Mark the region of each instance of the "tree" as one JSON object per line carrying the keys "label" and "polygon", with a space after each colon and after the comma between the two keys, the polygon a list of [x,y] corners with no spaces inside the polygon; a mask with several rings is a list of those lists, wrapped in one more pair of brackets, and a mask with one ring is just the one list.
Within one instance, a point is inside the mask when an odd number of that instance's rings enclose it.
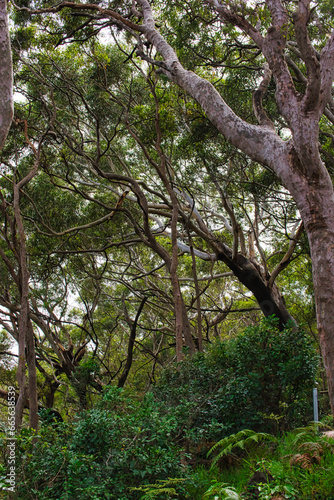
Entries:
{"label": "tree", "polygon": [[[306,2],[300,2],[295,14],[294,27],[289,21],[295,7],[285,7],[278,1],[267,1],[267,9],[258,4],[254,8],[244,5],[227,7],[217,1],[188,3],[189,12],[185,13],[183,4],[156,5],[154,14],[147,0],[139,0],[136,5],[114,3],[115,11],[100,2],[92,4],[78,4],[67,2],[49,6],[39,2],[31,3],[31,8],[16,6],[25,23],[31,14],[51,14],[54,22],[58,13],[61,17],[53,30],[61,37],[59,43],[77,38],[90,39],[106,24],[112,25],[112,33],[116,40],[120,29],[129,32],[137,45],[126,54],[127,62],[138,56],[156,70],[154,78],[147,79],[154,100],[155,114],[153,129],[157,139],[154,147],[147,148],[137,131],[131,102],[115,102],[120,109],[121,122],[146,158],[146,163],[155,169],[155,182],[164,193],[152,193],[152,187],[136,181],[136,174],[126,175],[104,168],[104,155],[99,148],[108,135],[93,100],[87,103],[84,92],[80,94],[68,80],[64,91],[71,106],[79,96],[80,103],[75,110],[78,121],[74,123],[54,122],[56,134],[87,170],[95,169],[102,189],[111,182],[119,196],[124,184],[132,190],[134,201],[139,201],[138,219],[127,207],[123,211],[136,229],[137,239],[163,260],[170,272],[176,314],[178,353],[182,346],[182,333],[188,332],[188,346],[192,344],[178,275],[177,237],[182,227],[183,250],[191,254],[198,310],[200,293],[196,276],[195,256],[223,261],[254,294],[265,314],[276,313],[284,324],[290,317],[275,281],[277,274],[289,260],[303,227],[297,225],[291,235],[291,245],[284,259],[269,273],[265,257],[260,264],[254,258],[252,237],[259,243],[256,228],[258,216],[255,202],[255,219],[247,252],[238,218],[219,175],[208,165],[207,173],[216,189],[231,222],[229,246],[208,225],[210,211],[205,207],[199,214],[197,201],[175,183],[161,134],[162,99],[156,93],[156,76],[176,84],[196,100],[208,119],[228,141],[252,160],[273,170],[293,196],[300,211],[311,247],[314,273],[319,329],[332,403],[334,398],[333,361],[330,353],[333,348],[331,305],[333,301],[332,251],[330,242],[333,235],[333,215],[328,214],[333,198],[332,182],[318,152],[318,123],[323,110],[326,116],[332,117],[330,109],[325,107],[329,98],[332,79],[333,35],[326,43],[323,36],[316,52],[309,41],[307,24],[323,23]],[[206,45],[198,57],[210,68],[219,67],[219,58],[230,64],[234,56],[233,44],[244,58],[249,52],[257,65],[254,81],[258,80],[258,67],[263,66],[264,77],[253,97],[254,113],[260,125],[249,123],[243,115],[234,113],[218,91],[219,82],[215,84],[216,73],[203,70],[187,56],[198,52],[198,47],[192,47],[189,41],[194,33],[198,34],[213,25],[221,35],[214,43],[220,47],[214,57]],[[173,237],[172,252],[166,251],[166,243],[151,229],[158,203],[163,204],[165,225],[171,228],[167,238]],[[77,194],[84,191],[82,187],[88,178],[78,180],[78,174],[69,177],[71,167],[65,154],[65,171],[60,184],[70,181],[68,185]],[[270,87],[275,85],[277,106],[270,120],[261,103]],[[44,99],[42,91],[39,98],[46,115],[52,116],[56,105],[52,98]],[[81,223],[69,230],[75,234],[84,229]],[[292,137],[282,136],[281,127],[291,130]],[[160,31],[156,28],[153,15],[162,20]],[[330,124],[325,123],[321,134],[330,134]],[[197,241],[206,246],[206,254],[196,248]],[[118,145],[131,144],[124,134]],[[327,161],[331,156],[323,146],[322,153]],[[225,54],[221,48],[225,41],[230,44]],[[325,253],[318,242],[324,240],[327,246]],[[43,79],[43,72],[48,71],[47,64],[37,76]],[[92,143],[94,139],[97,153],[94,157]],[[182,28],[175,34],[177,23]],[[111,214],[113,207],[105,203]],[[86,126],[87,115],[92,121]],[[63,236],[70,233],[62,228]],[[86,200],[92,201],[86,191]],[[253,42],[247,45],[246,37]],[[123,33],[118,43],[123,43]],[[81,132],[77,126],[80,120]],[[76,15],[71,17],[71,9]]]}
{"label": "tree", "polygon": [[[214,125],[229,141],[256,161],[269,167],[275,172],[292,195],[301,214],[311,251],[319,336],[327,376],[331,405],[334,414],[334,342],[333,327],[334,295],[333,291],[334,277],[334,194],[332,181],[319,153],[319,122],[330,100],[334,71],[334,31],[330,34],[319,55],[312,45],[308,32],[311,13],[310,2],[306,0],[300,1],[291,16],[287,8],[278,0],[268,0],[267,5],[271,18],[271,24],[263,35],[248,19],[256,14],[252,8],[248,14],[246,5],[241,5],[240,12],[218,1],[209,2],[222,21],[237,27],[252,40],[261,52],[267,64],[263,81],[254,95],[254,109],[259,125],[248,124],[233,113],[211,83],[196,74],[186,70],[178,60],[176,53],[156,28],[150,4],[145,0],[138,0],[142,13],[143,25],[130,26],[142,35],[155,46],[163,59],[163,69],[175,83],[184,89],[198,101]],[[275,81],[277,106],[291,132],[291,138],[285,141],[277,135],[273,124],[262,107],[262,99],[272,75]],[[297,48],[306,69],[307,85],[303,94],[297,91],[285,57],[288,35],[293,28]]]}
{"label": "tree", "polygon": [[1,61],[0,78],[1,84],[0,107],[0,151],[5,141],[12,121],[13,113],[13,85],[12,64],[10,40],[8,27],[7,6],[7,0],[2,0],[0,3],[0,55]]}
{"label": "tree", "polygon": [[[143,59],[156,65],[162,73],[183,89],[198,102],[210,120],[228,141],[255,161],[273,170],[293,197],[300,212],[311,250],[318,330],[327,377],[331,404],[334,414],[334,344],[333,325],[334,296],[333,292],[334,274],[334,194],[332,181],[319,153],[319,122],[324,114],[330,116],[331,92],[334,73],[334,33],[321,17],[316,8],[311,7],[309,0],[300,0],[296,8],[290,3],[285,5],[279,0],[268,0],[264,11],[260,5],[249,7],[243,3],[239,6],[222,3],[218,0],[209,0],[206,4],[223,25],[233,26],[253,43],[264,63],[264,76],[254,96],[254,112],[259,125],[250,124],[235,114],[209,80],[185,68],[167,38],[161,35],[156,25],[153,8],[147,0],[138,0],[135,7],[128,5],[118,11],[96,4],[76,4],[64,2],[54,7],[48,7],[29,11],[33,13],[55,13],[68,8],[102,19],[107,19],[118,27],[134,36],[137,46],[137,52]],[[263,109],[262,101],[272,77],[274,81],[277,108],[290,134],[288,139],[281,138],[276,132],[275,125]],[[312,42],[308,27],[311,22],[320,25],[320,30],[329,32],[328,36],[323,36],[317,51]],[[290,60],[287,53],[289,37],[293,40],[294,53],[298,56],[298,64]],[[235,265],[237,269],[242,267],[242,258],[238,253],[235,257]],[[303,82],[304,88],[297,87],[293,77],[295,73]],[[159,55],[154,58],[146,47],[153,46]],[[196,5],[202,15],[208,12],[198,1]],[[160,13],[158,4],[156,14]],[[119,5],[115,1],[115,10]]]}

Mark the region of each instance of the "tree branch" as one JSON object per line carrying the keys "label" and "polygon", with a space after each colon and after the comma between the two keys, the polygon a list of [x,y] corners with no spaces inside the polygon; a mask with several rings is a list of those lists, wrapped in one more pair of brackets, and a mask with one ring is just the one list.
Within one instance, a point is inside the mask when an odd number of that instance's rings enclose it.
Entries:
{"label": "tree branch", "polygon": [[320,100],[319,119],[331,97],[331,93],[334,76],[334,30],[333,30],[324,48],[322,49],[320,57],[321,86],[320,93]]}
{"label": "tree branch", "polygon": [[319,97],[321,80],[320,77],[320,64],[317,57],[317,54],[310,41],[307,28],[310,15],[310,0],[300,0],[297,11],[293,15],[296,39],[302,58],[305,62],[307,75],[307,86],[305,95],[303,99],[303,107],[305,112],[313,111],[319,106]]}
{"label": "tree branch", "polygon": [[304,229],[303,222],[299,223],[299,224],[297,229],[292,231],[290,244],[288,249],[286,253],[282,259],[276,267],[272,272],[269,280],[268,285],[271,288],[273,285],[275,280],[281,271],[286,268],[289,264],[294,250],[301,236]]}
{"label": "tree branch", "polygon": [[256,117],[260,125],[269,127],[271,129],[275,129],[273,122],[269,118],[263,108],[262,103],[263,98],[266,93],[271,79],[272,73],[267,64],[264,67],[264,74],[263,79],[260,84],[257,90],[253,94],[253,110]]}

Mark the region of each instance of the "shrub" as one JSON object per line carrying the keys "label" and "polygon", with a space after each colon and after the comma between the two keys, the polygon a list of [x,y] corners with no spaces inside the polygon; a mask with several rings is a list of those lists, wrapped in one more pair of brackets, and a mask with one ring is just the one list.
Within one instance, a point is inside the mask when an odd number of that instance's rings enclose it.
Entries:
{"label": "shrub", "polygon": [[246,428],[268,432],[276,432],[280,429],[287,430],[297,425],[302,425],[312,419],[312,409],[311,398],[318,361],[315,350],[303,331],[287,326],[283,331],[279,331],[277,322],[273,317],[262,321],[258,326],[248,328],[236,338],[228,339],[215,343],[208,354],[200,354],[165,371],[154,391],[155,399],[164,405],[166,413],[172,412],[178,420],[182,438],[188,441],[193,448],[204,442],[215,441]]}
{"label": "shrub", "polygon": [[170,434],[175,433],[176,422],[173,416],[160,415],[150,394],[140,403],[118,390],[110,389],[93,410],[83,412],[71,423],[61,423],[56,426],[44,425],[35,441],[31,431],[23,430],[17,442],[17,462],[20,466],[17,471],[17,481],[16,498],[20,500],[31,498],[26,491],[30,491],[36,499],[61,500],[79,498],[83,500],[116,498],[120,500],[139,499],[139,493],[130,491],[130,487],[137,486],[144,482],[150,482],[180,473],[180,455],[178,447],[173,444]]}

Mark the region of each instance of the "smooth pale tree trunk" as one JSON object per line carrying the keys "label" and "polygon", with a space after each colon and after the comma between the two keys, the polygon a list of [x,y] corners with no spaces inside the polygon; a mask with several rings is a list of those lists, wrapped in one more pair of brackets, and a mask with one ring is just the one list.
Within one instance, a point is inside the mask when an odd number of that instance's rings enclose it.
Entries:
{"label": "smooth pale tree trunk", "polygon": [[12,63],[10,43],[8,24],[7,8],[7,4],[6,0],[0,0],[0,150],[2,149],[8,133],[13,117],[13,86]]}
{"label": "smooth pale tree trunk", "polygon": [[301,177],[299,187],[294,194],[299,209],[301,213],[310,246],[312,265],[313,279],[318,331],[322,355],[326,372],[329,394],[332,410],[334,415],[334,193],[333,186],[328,174],[319,164],[318,175],[314,175],[314,182],[307,181]]}

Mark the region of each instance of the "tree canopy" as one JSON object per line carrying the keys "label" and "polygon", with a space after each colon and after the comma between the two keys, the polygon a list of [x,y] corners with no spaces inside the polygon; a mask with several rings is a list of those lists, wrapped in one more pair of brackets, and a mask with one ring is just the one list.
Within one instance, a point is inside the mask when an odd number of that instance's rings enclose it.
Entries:
{"label": "tree canopy", "polygon": [[[10,41],[6,16],[6,1],[0,2],[1,47],[3,64],[0,75],[2,84],[0,137],[1,159],[0,321],[6,343],[10,338],[18,343],[17,398],[17,427],[21,425],[25,407],[29,407],[31,427],[38,427],[38,406],[52,407],[66,385],[83,409],[88,407],[91,393],[101,393],[106,383],[121,387],[130,382],[142,390],[154,384],[161,368],[206,350],[215,338],[237,335],[244,327],[256,324],[261,316],[276,316],[279,330],[301,323],[321,349],[332,409],[334,405],[334,282],[333,103],[334,39],[330,3],[268,1],[238,4],[216,0],[180,2],[117,1],[89,3],[21,0],[8,5],[13,24]],[[14,71],[15,115],[12,122],[12,66]]]}

